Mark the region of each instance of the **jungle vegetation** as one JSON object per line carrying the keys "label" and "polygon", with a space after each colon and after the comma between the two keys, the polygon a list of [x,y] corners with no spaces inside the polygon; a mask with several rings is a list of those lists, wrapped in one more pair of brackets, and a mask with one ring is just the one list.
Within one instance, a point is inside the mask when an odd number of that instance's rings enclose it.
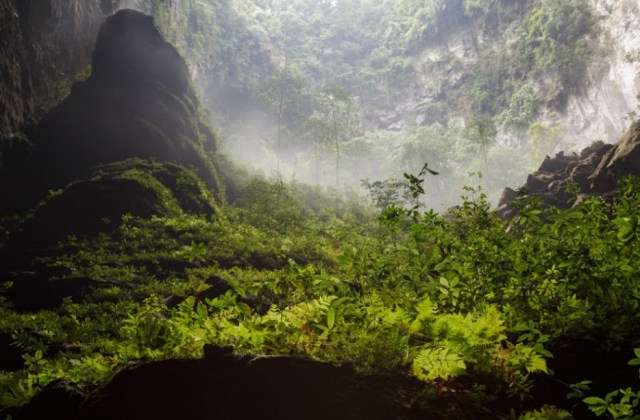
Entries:
{"label": "jungle vegetation", "polygon": [[[423,381],[426,390],[462,392],[513,419],[567,419],[584,412],[613,419],[638,419],[640,398],[636,366],[640,365],[640,180],[631,176],[621,180],[613,200],[581,196],[574,185],[569,209],[547,208],[534,198],[516,199],[517,217],[501,220],[493,208],[496,192],[533,168],[562,141],[563,128],[542,112],[543,104],[561,104],[584,78],[598,26],[584,0],[534,0],[519,2],[504,0],[319,0],[183,0],[178,18],[155,2],[151,11],[164,33],[188,58],[227,151],[239,146],[254,161],[266,160],[275,177],[233,167],[227,170],[237,190],[231,200],[215,199],[193,171],[147,162],[128,165],[124,174],[154,191],[164,206],[157,216],[102,220],[109,229],[94,235],[67,235],[34,254],[19,255],[20,260],[55,273],[54,283],[90,278],[92,286],[82,294],[39,308],[17,305],[17,273],[0,278],[0,335],[21,353],[19,369],[0,371],[0,408],[18,406],[55,381],[85,396],[125,367],[152,360],[203,357],[204,345],[231,346],[236,354],[294,355],[353,366],[364,372],[383,370],[401,372]],[[371,116],[371,102],[392,101],[414,87],[418,66],[462,73],[462,85],[421,109],[430,121],[380,130]],[[505,48],[476,47],[477,60],[470,64],[453,55],[434,61],[416,59],[425,46],[436,44],[461,25],[475,27],[481,38],[495,35],[505,41]],[[612,356],[602,366],[619,365],[630,377],[609,378],[594,365],[574,365],[569,373],[560,362],[586,351]],[[0,251],[19,238],[36,211],[0,218]],[[266,124],[250,125],[250,116],[232,114],[235,109],[255,110],[268,117]],[[510,148],[496,141],[499,133],[512,133],[520,143]],[[550,382],[561,391],[550,400],[539,393]],[[166,168],[173,170],[174,189],[162,184]],[[65,193],[51,190],[47,203]],[[225,95],[226,86],[242,87]]]}
{"label": "jungle vegetation", "polygon": [[[0,303],[0,333],[11,335],[14,345],[24,352],[22,369],[0,373],[0,404],[5,407],[23,403],[48,384],[59,379],[85,395],[130,363],[167,358],[201,357],[204,344],[231,345],[238,354],[295,354],[340,363],[348,362],[364,371],[386,369],[406,372],[424,381],[426,387],[457,387],[483,401],[508,401],[518,418],[570,418],[567,411],[539,405],[535,384],[555,374],[549,365],[574,341],[606,351],[625,347],[630,364],[638,365],[639,237],[640,180],[625,178],[611,204],[596,198],[586,199],[570,210],[542,208],[536,200],[519,201],[519,215],[513,220],[497,219],[481,189],[469,188],[461,202],[442,215],[423,208],[430,193],[423,188],[424,177],[437,175],[426,166],[422,173],[408,176],[395,190],[370,188],[379,210],[364,205],[363,200],[296,184],[291,185],[254,178],[247,179],[236,206],[220,205],[216,214],[208,217],[178,213],[148,218],[125,217],[111,233],[66,239],[32,262],[60,269],[59,283],[71,278],[90,278],[100,283],[81,299],[65,298],[59,306],[33,312],[16,308],[5,298]],[[593,412],[613,418],[636,418],[640,390],[622,387],[603,390],[585,365],[578,381],[562,385],[567,396],[565,409],[585,403]],[[10,292],[14,284],[6,278],[2,286]],[[227,285],[213,295],[207,292],[221,284]]]}

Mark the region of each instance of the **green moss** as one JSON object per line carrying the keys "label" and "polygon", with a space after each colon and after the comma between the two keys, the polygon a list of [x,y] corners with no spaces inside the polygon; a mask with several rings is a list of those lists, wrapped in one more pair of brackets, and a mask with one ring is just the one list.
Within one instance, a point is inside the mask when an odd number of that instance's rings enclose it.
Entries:
{"label": "green moss", "polygon": [[22,232],[14,239],[19,243],[49,243],[57,241],[68,235],[93,235],[99,232],[109,231],[118,226],[123,216],[129,214],[141,217],[161,216],[176,217],[186,213],[197,215],[212,216],[217,212],[217,204],[202,180],[196,175],[195,171],[172,163],[161,163],[136,159],[124,161],[99,167],[93,177],[85,180],[73,182],[63,189],[52,194],[28,215],[22,225]]}
{"label": "green moss", "polygon": [[71,94],[74,83],[86,81],[91,76],[92,67],[90,63],[76,74],[64,77],[55,81],[45,95],[37,99],[36,108],[36,115],[41,116],[58,105]]}
{"label": "green moss", "polygon": [[133,179],[150,188],[157,191],[158,196],[163,198],[164,202],[168,203],[173,214],[179,214],[183,212],[210,216],[216,212],[217,206],[215,198],[194,169],[185,167],[172,162],[162,163],[151,160],[146,160],[134,158],[124,161],[102,166],[97,169],[95,179],[114,178]]}

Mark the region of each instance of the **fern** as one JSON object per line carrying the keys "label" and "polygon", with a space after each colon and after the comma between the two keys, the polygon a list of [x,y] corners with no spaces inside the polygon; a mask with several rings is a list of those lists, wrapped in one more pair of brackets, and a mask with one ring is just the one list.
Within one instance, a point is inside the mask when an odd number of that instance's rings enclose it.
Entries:
{"label": "fern", "polygon": [[437,379],[446,379],[450,377],[458,376],[466,372],[466,364],[460,355],[445,347],[438,348],[426,348],[420,351],[415,358],[412,365],[413,374],[418,378],[422,380],[429,381]]}

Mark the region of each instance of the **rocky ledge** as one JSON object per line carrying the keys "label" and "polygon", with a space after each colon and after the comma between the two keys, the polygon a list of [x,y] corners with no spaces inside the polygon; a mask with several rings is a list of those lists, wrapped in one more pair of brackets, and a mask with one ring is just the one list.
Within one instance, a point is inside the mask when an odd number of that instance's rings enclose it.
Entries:
{"label": "rocky ledge", "polygon": [[[547,157],[537,171],[530,175],[521,190],[521,195],[541,198],[544,205],[562,208],[568,208],[576,204],[575,193],[571,192],[570,185],[577,185],[579,194],[578,199],[588,196],[597,196],[608,200],[612,199],[619,179],[627,175],[633,175],[640,176],[640,122],[635,122],[617,145],[612,145],[601,142],[596,142],[578,154],[565,155],[562,151],[552,158]],[[515,216],[515,210],[509,204],[520,195],[512,189],[506,188],[498,206],[498,214],[502,217],[509,218]]]}

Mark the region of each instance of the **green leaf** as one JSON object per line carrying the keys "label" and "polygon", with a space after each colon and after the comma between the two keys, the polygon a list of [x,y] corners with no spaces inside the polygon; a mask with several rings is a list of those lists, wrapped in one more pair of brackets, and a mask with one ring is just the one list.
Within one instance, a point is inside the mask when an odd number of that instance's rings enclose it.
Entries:
{"label": "green leaf", "polygon": [[616,220],[616,224],[617,224],[619,228],[618,232],[617,237],[621,242],[627,243],[634,239],[636,235],[636,231],[638,224],[638,216],[633,216],[631,217],[626,217]]}
{"label": "green leaf", "polygon": [[329,329],[333,329],[333,328],[335,325],[336,312],[334,307],[330,307],[327,313],[327,325]]}
{"label": "green leaf", "polygon": [[543,358],[539,356],[535,356],[530,359],[530,360],[526,367],[527,371],[531,373],[536,372],[541,372],[548,373],[548,369],[547,367],[546,360]]}
{"label": "green leaf", "polygon": [[597,397],[588,397],[584,399],[583,398],[583,402],[590,406],[593,405],[606,405],[607,403],[604,399]]}

